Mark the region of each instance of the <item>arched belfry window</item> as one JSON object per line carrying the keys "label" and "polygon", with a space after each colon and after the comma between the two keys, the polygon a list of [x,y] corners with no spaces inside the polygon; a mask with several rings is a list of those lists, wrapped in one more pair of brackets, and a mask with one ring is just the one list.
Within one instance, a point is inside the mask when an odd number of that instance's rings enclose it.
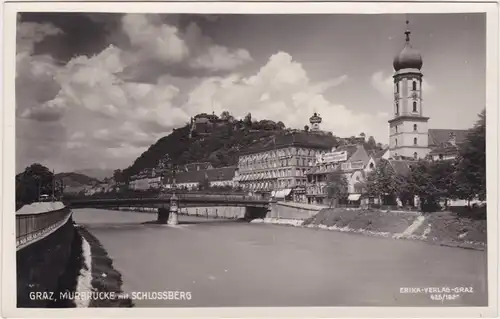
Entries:
{"label": "arched belfry window", "polygon": [[417,152],[414,152],[413,156],[414,154],[414,159],[417,159],[418,157],[418,156]]}
{"label": "arched belfry window", "polygon": [[399,115],[399,103],[397,100],[395,105],[396,107],[395,114],[398,115]]}
{"label": "arched belfry window", "polygon": [[414,80],[412,83],[412,90],[415,90],[413,91],[417,90],[417,82]]}
{"label": "arched belfry window", "polygon": [[417,124],[414,124],[413,127],[413,131],[417,131]]}
{"label": "arched belfry window", "polygon": [[414,145],[417,145],[417,138],[414,138]]}
{"label": "arched belfry window", "polygon": [[413,103],[413,112],[417,112],[417,103],[415,100]]}
{"label": "arched belfry window", "polygon": [[395,86],[396,93],[399,93],[399,82],[397,82],[396,81]]}
{"label": "arched belfry window", "polygon": [[398,146],[398,141],[399,140],[395,139],[395,146]]}

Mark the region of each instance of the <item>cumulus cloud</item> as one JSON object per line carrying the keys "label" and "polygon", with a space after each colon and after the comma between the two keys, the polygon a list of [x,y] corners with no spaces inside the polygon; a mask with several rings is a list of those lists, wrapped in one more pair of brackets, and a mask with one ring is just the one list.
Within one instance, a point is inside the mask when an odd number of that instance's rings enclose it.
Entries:
{"label": "cumulus cloud", "polygon": [[285,52],[278,52],[269,58],[268,62],[255,74],[246,77],[236,74],[224,77],[213,77],[204,80],[190,92],[188,100],[184,107],[193,114],[199,111],[206,111],[206,105],[211,105],[217,114],[227,109],[236,116],[241,118],[249,112],[257,119],[271,119],[277,121],[283,121],[287,126],[301,128],[308,123],[309,116],[315,111],[320,113],[323,118],[323,128],[331,131],[340,136],[348,136],[358,134],[360,130],[368,131],[374,127],[372,114],[356,112],[343,105],[327,99],[325,95],[326,91],[345,83],[348,79],[347,75],[341,75],[327,81],[317,83],[311,80],[300,63],[293,60],[292,56]]}
{"label": "cumulus cloud", "polygon": [[[393,79],[392,74],[386,73],[383,71],[377,71],[372,75],[371,80],[371,85],[386,98],[392,101],[394,98],[394,83]],[[434,88],[424,77],[422,87],[424,94],[426,95],[433,92]]]}
{"label": "cumulus cloud", "polygon": [[[247,50],[227,48],[216,43],[202,33],[198,25],[192,23],[183,29],[173,24],[168,24],[149,15],[125,15],[122,19],[122,27],[130,41],[130,47],[111,45],[93,56],[76,56],[64,65],[59,65],[49,56],[32,55],[32,44],[41,41],[42,35],[57,35],[61,32],[45,27],[26,27],[25,34],[32,34],[32,41],[22,42],[23,52],[30,62],[17,65],[17,114],[19,121],[17,139],[17,157],[21,167],[36,162],[46,163],[57,170],[64,170],[99,167],[122,168],[129,165],[156,140],[188,122],[190,117],[198,113],[215,111],[217,115],[226,110],[241,118],[251,111],[253,118],[282,121],[289,127],[303,128],[311,114],[317,111],[323,118],[322,127],[340,136],[355,135],[362,131],[369,132],[382,130],[373,119],[373,114],[357,112],[329,98],[327,92],[349,81],[348,75],[340,74],[325,81],[313,81],[300,62],[286,52],[275,53],[252,74],[239,74],[237,67],[253,59]],[[157,80],[145,83],[123,79],[123,73],[128,68],[137,68],[152,61],[156,65],[173,66],[182,64],[185,68],[226,71],[227,73],[203,77],[180,78],[173,75],[167,67]]]}
{"label": "cumulus cloud", "polygon": [[63,31],[53,25],[49,23],[23,22],[25,23],[19,23],[16,32],[16,36],[17,54],[23,54],[21,55],[29,54],[33,53],[35,44],[41,42],[48,36],[53,36],[64,33]]}
{"label": "cumulus cloud", "polygon": [[182,63],[184,66],[196,69],[204,69],[210,71],[231,70],[252,60],[250,53],[246,50],[241,48],[233,49],[223,46],[215,44],[211,38],[203,34],[200,28],[195,22],[191,22],[183,31],[178,26],[162,22],[157,15],[133,14],[127,14],[122,19],[123,30],[128,37],[135,53],[130,62],[132,66],[140,67],[146,62],[156,62],[161,65],[177,65]]}
{"label": "cumulus cloud", "polygon": [[26,22],[18,24],[16,35],[17,39],[16,56],[16,115],[26,118],[37,119],[41,121],[57,121],[62,116],[60,107],[54,103],[48,103],[57,93],[60,87],[58,83],[54,80],[58,67],[52,57],[48,55],[34,55],[34,49],[36,44],[42,42],[46,37],[58,35],[64,32],[51,24],[45,23]]}

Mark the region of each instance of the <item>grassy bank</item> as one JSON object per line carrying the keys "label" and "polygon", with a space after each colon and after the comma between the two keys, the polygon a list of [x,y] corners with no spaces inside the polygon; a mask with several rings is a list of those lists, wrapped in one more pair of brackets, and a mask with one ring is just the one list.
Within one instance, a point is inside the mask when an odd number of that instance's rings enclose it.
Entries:
{"label": "grassy bank", "polygon": [[[113,266],[113,262],[106,251],[96,237],[94,236],[83,227],[79,227],[79,232],[84,239],[89,243],[91,250],[91,274],[92,278],[91,282],[92,288],[95,292],[111,292],[118,296],[122,296],[123,293],[122,288],[122,276]],[[113,299],[92,299],[90,302],[89,307],[133,307],[133,301],[127,297]]]}
{"label": "grassy bank", "polygon": [[395,234],[404,232],[414,221],[418,215],[414,213],[384,211],[373,209],[351,209],[338,208],[334,209],[323,209],[315,216],[305,221],[303,225],[323,225],[329,227],[346,228],[356,230],[361,229],[372,232],[389,233]]}
{"label": "grassy bank", "polygon": [[369,235],[388,237],[396,239],[407,239],[420,240],[434,244],[484,250],[487,242],[487,225],[485,212],[477,212],[449,211],[424,214],[415,212],[395,211],[387,211],[375,209],[358,209],[336,208],[334,209],[323,209],[314,216],[304,221],[271,219],[266,219],[261,221],[276,224],[285,224],[302,227],[315,228]]}

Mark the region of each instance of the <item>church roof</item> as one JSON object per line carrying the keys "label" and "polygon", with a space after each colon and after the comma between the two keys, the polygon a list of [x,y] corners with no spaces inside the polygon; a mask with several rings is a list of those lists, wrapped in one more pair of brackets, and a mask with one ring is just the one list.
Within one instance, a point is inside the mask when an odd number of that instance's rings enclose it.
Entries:
{"label": "church roof", "polygon": [[[423,64],[422,58],[419,52],[413,48],[410,43],[410,36],[411,32],[407,29],[405,33],[406,37],[406,42],[404,47],[400,53],[394,57],[393,66],[396,72],[403,69],[416,69],[420,70],[422,68]],[[408,24],[408,21],[405,22]]]}
{"label": "church roof", "polygon": [[428,129],[428,145],[431,147],[437,147],[442,145],[446,143],[450,140],[451,135],[454,134],[455,142],[457,144],[464,142],[467,136],[468,130],[448,129]]}

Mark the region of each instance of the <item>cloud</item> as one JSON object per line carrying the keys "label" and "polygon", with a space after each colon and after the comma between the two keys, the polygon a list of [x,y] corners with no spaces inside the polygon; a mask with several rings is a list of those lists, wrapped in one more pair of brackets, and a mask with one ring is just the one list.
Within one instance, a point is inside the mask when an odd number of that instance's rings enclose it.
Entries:
{"label": "cloud", "polygon": [[133,73],[145,66],[152,65],[156,67],[173,66],[189,69],[197,69],[215,72],[220,71],[229,71],[253,60],[250,54],[246,49],[233,49],[216,44],[211,38],[203,34],[198,24],[192,22],[183,30],[177,25],[165,23],[156,15],[148,14],[125,14],[122,19],[122,27],[130,42],[134,54],[130,62],[130,68],[127,73]]}
{"label": "cloud", "polygon": [[44,121],[57,121],[62,115],[60,107],[54,103],[49,102],[57,93],[60,88],[59,84],[53,79],[58,69],[56,62],[50,55],[33,55],[36,43],[41,43],[46,37],[59,35],[64,32],[51,24],[47,23],[23,22],[25,23],[18,23],[16,35],[17,39],[16,56],[16,112],[17,116]]}
{"label": "cloud", "polygon": [[[387,74],[383,71],[377,71],[372,75],[371,80],[371,85],[380,93],[386,98],[392,101],[394,98],[394,83],[393,79],[392,74]],[[434,87],[423,77],[423,85],[422,89],[425,95],[434,92]]]}
{"label": "cloud", "polygon": [[[26,62],[17,66],[17,112],[19,127],[16,142],[18,146],[17,156],[20,167],[36,162],[46,163],[58,171],[97,167],[124,168],[158,139],[168,134],[175,128],[185,125],[193,115],[214,110],[217,114],[227,110],[237,117],[243,117],[250,111],[255,119],[268,119],[284,122],[288,127],[303,128],[313,112],[319,112],[323,119],[322,128],[340,136],[356,135],[360,132],[384,131],[386,125],[378,127],[380,121],[373,121],[373,114],[353,111],[346,106],[329,99],[326,93],[349,81],[348,75],[341,74],[325,81],[313,81],[302,65],[286,52],[276,52],[252,74],[238,74],[238,66],[253,60],[246,49],[233,49],[222,46],[203,34],[197,24],[191,23],[183,29],[173,24],[168,24],[150,15],[124,15],[121,26],[130,40],[130,46],[109,45],[98,54],[76,56],[64,65],[59,65],[52,57],[32,55],[29,42],[25,40],[23,55]],[[152,66],[163,66],[161,77],[147,83],[123,79],[124,70],[137,68],[148,63]],[[225,72],[205,77],[179,77],[174,73],[175,68]],[[25,34],[35,34],[33,42],[40,41],[40,34],[60,34],[46,27],[38,29],[44,32],[33,32],[31,26]]]}
{"label": "cloud", "polygon": [[[184,107],[191,114],[207,110],[207,105],[213,105],[214,111],[218,113],[227,110],[237,117],[243,117],[250,111],[254,119],[269,119],[277,121],[283,121],[287,126],[299,128],[309,125],[308,120],[314,111],[319,112],[323,118],[322,128],[340,136],[346,136],[355,135],[362,131],[369,131],[374,127],[373,114],[352,111],[345,106],[327,99],[325,95],[326,91],[339,86],[348,81],[348,75],[342,75],[324,82],[313,82],[299,62],[293,60],[292,56],[285,52],[278,52],[270,57],[266,64],[255,74],[246,77],[236,74],[224,77],[214,77],[204,80],[190,92],[188,100]],[[376,127],[377,132],[381,129]]]}
{"label": "cloud", "polygon": [[24,22],[18,24],[16,32],[16,38],[17,54],[21,54],[25,53],[32,54],[34,50],[35,44],[42,42],[46,37],[58,35],[63,33],[62,30],[49,23]]}

